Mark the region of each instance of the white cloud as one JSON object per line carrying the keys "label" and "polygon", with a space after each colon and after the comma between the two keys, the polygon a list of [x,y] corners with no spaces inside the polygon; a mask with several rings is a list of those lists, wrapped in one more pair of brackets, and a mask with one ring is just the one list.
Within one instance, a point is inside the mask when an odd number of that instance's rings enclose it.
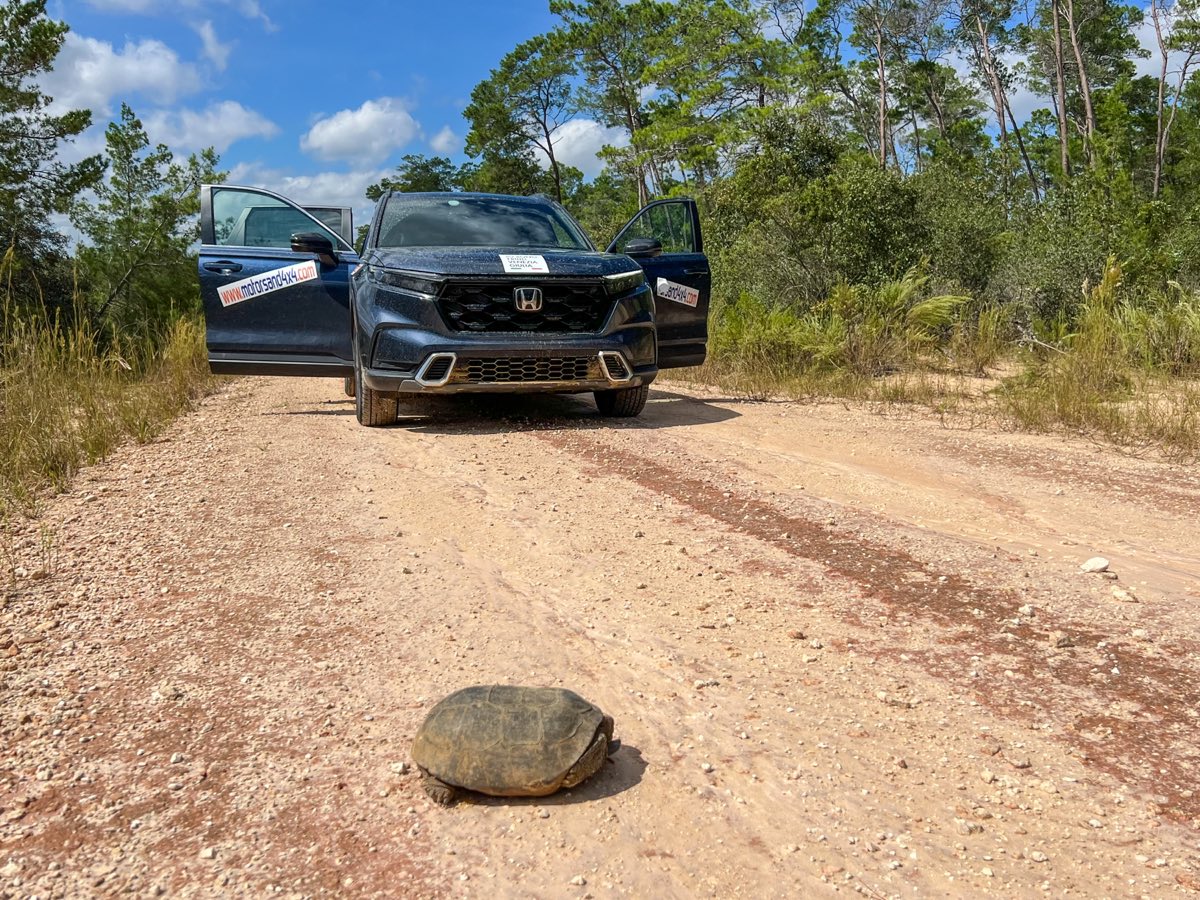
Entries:
{"label": "white cloud", "polygon": [[181,8],[188,9],[209,9],[216,3],[234,8],[247,18],[260,20],[268,31],[277,30],[257,0],[173,0],[107,0],[88,0],[89,5],[100,10],[111,12],[141,14],[165,14]]}
{"label": "white cloud", "polygon": [[445,156],[452,155],[462,149],[462,138],[454,132],[450,126],[444,126],[430,141],[431,149],[436,153]]}
{"label": "white cloud", "polygon": [[219,71],[224,71],[227,65],[228,59],[233,47],[233,43],[223,43],[219,40],[212,22],[207,20],[193,25],[194,29],[201,38],[203,56],[212,62]]}
{"label": "white cloud", "polygon": [[358,109],[340,111],[315,123],[301,139],[301,149],[322,160],[343,160],[366,166],[377,164],[421,134],[421,128],[406,108],[405,102],[397,97],[365,101]]}
{"label": "white cloud", "polygon": [[[1144,20],[1132,30],[1141,49],[1146,52],[1146,56],[1130,56],[1137,76],[1151,76],[1157,79],[1161,74],[1162,59],[1153,21],[1147,8]],[[1177,80],[1179,72],[1187,57],[1187,52],[1176,50],[1168,53],[1168,84],[1172,84]],[[1163,21],[1164,38],[1169,38],[1170,22]]]}
{"label": "white cloud", "polygon": [[[563,124],[554,135],[555,154],[558,161],[579,168],[588,179],[594,177],[605,167],[603,162],[596,154],[605,146],[623,147],[629,144],[628,134],[622,129],[606,127],[591,119],[573,119]],[[535,149],[543,168],[548,168],[549,162],[543,153]]]}
{"label": "white cloud", "polygon": [[236,141],[251,137],[271,138],[279,132],[279,128],[259,113],[231,100],[211,104],[201,111],[186,109],[153,111],[142,120],[152,143],[165,143],[174,151],[192,151],[212,146],[221,154]]}
{"label": "white cloud", "polygon": [[41,82],[43,90],[54,99],[54,111],[85,108],[105,116],[110,115],[114,98],[129,99],[134,94],[165,104],[173,103],[178,98],[201,89],[201,81],[193,64],[181,62],[174,50],[156,39],[128,43],[118,52],[112,44],[68,32],[53,71],[44,75]]}

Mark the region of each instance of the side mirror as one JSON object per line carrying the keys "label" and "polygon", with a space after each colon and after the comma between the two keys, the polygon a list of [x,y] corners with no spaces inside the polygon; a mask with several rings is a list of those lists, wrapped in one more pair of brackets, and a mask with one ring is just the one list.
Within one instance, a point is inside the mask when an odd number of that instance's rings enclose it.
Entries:
{"label": "side mirror", "polygon": [[332,241],[324,235],[317,233],[299,233],[291,235],[291,248],[294,252],[311,253],[317,256],[322,263],[333,266],[337,266],[338,262]]}
{"label": "side mirror", "polygon": [[623,252],[633,258],[651,258],[660,256],[663,251],[661,241],[651,238],[639,237],[630,239],[626,244]]}

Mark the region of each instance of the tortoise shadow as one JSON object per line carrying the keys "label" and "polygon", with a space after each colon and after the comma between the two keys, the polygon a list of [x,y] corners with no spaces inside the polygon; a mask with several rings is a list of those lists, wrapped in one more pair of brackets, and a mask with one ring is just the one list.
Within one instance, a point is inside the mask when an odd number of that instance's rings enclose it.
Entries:
{"label": "tortoise shadow", "polygon": [[623,740],[618,750],[609,758],[602,771],[593,776],[575,788],[564,790],[545,797],[495,797],[474,793],[464,793],[459,803],[482,806],[533,807],[565,806],[593,802],[609,798],[625,792],[640,783],[648,766],[639,750]]}

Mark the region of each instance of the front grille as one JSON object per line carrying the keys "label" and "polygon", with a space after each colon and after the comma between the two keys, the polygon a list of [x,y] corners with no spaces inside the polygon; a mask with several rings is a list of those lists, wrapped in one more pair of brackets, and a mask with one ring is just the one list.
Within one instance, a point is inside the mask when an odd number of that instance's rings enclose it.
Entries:
{"label": "front grille", "polygon": [[570,357],[542,357],[459,358],[451,378],[451,383],[486,384],[591,381],[603,380],[597,358],[593,356],[574,356]]}
{"label": "front grille", "polygon": [[[443,288],[439,301],[442,313],[450,328],[457,331],[515,333],[595,333],[601,329],[613,305],[602,283],[585,281],[557,282],[517,281],[501,282],[450,282]],[[543,304],[539,312],[517,312],[513,292],[516,287],[538,287],[542,290]]]}

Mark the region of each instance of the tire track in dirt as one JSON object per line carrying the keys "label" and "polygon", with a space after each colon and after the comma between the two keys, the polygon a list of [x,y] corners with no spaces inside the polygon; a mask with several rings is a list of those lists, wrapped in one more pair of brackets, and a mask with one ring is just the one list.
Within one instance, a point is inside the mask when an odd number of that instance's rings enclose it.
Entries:
{"label": "tire track in dirt", "polygon": [[[573,430],[538,433],[544,441],[590,461],[598,472],[615,473],[686,506],[732,530],[762,540],[790,554],[822,565],[831,574],[854,583],[861,595],[891,611],[922,618],[943,629],[942,642],[955,648],[907,655],[920,658],[933,675],[959,681],[972,656],[996,655],[1021,678],[988,682],[986,691],[966,683],[981,701],[1009,715],[1030,716],[1030,702],[1015,685],[1036,683],[1036,711],[1072,725],[1067,735],[1085,763],[1146,791],[1168,816],[1200,823],[1200,757],[1193,746],[1200,700],[1200,676],[1184,664],[1200,645],[1159,647],[1167,658],[1153,658],[1129,642],[1117,642],[1064,616],[1039,612],[1037,628],[1019,612],[1025,601],[1012,593],[983,587],[958,574],[940,572],[905,551],[788,514],[768,502],[687,474]],[[1047,632],[1067,632],[1076,647],[1101,648],[1102,669],[1094,655],[1066,647],[1053,656],[1053,670],[1047,678]],[[999,634],[986,631],[979,623],[1004,618],[1016,623]],[[917,580],[897,577],[902,573],[919,573]]]}

